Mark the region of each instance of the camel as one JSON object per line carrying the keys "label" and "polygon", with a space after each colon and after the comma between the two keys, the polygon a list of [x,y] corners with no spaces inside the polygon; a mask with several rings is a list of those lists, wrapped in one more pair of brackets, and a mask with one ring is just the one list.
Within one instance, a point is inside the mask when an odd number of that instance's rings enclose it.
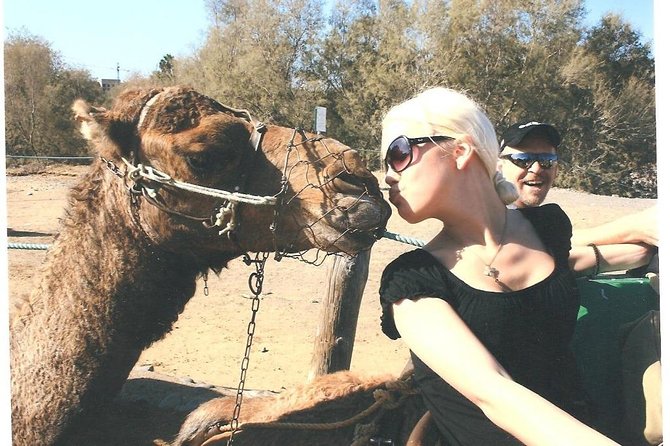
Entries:
{"label": "camel", "polygon": [[78,100],[73,105],[75,117],[96,156],[89,169],[70,193],[59,233],[48,253],[41,280],[31,296],[10,315],[11,347],[12,433],[14,446],[67,444],[67,433],[87,425],[87,416],[117,394],[143,350],[169,332],[195,290],[195,281],[210,270],[219,273],[230,260],[249,252],[275,252],[277,258],[317,247],[326,252],[352,253],[371,247],[391,214],[375,178],[366,168],[358,153],[336,140],[278,126],[258,124],[247,112],[228,107],[185,86],[129,90],[119,95],[109,110]]}
{"label": "camel", "polygon": [[227,446],[231,435],[235,446],[312,446],[316,445],[339,446],[389,445],[436,446],[439,440],[439,434],[428,413],[421,397],[412,382],[411,368],[399,378],[389,375],[363,376],[347,371],[342,371],[316,377],[312,382],[287,390],[276,396],[259,396],[247,398],[242,401],[238,420],[232,421],[236,401],[235,397],[221,397],[205,402],[188,415],[175,439],[169,444],[160,438],[153,443],[160,446]]}

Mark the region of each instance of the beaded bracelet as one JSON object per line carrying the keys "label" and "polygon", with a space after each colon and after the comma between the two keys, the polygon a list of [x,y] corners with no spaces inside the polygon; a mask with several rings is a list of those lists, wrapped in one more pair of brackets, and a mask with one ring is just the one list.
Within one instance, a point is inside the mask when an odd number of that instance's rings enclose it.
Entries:
{"label": "beaded bracelet", "polygon": [[597,246],[595,244],[592,243],[587,245],[589,246],[593,249],[596,262],[595,266],[595,270],[592,275],[593,276],[597,276],[600,272],[602,257],[601,253]]}

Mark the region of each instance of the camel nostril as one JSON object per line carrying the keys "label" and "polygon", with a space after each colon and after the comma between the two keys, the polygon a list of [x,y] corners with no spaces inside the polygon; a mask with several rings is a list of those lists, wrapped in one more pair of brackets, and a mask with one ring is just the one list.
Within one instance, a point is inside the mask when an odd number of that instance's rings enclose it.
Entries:
{"label": "camel nostril", "polygon": [[371,174],[364,159],[362,159],[358,151],[349,148],[341,153],[342,161],[344,167],[347,172],[361,177],[365,177]]}
{"label": "camel nostril", "polygon": [[340,154],[337,161],[331,164],[325,171],[324,180],[327,182],[331,182],[334,189],[341,193],[355,195],[366,194],[372,197],[379,198],[383,197],[377,179],[365,166],[364,162],[356,151],[351,149],[347,149]]}
{"label": "camel nostril", "polygon": [[343,171],[337,175],[332,177],[332,184],[335,190],[341,193],[351,195],[366,195],[372,198],[381,199],[382,195],[377,179],[371,174],[365,177],[357,176],[351,174]]}

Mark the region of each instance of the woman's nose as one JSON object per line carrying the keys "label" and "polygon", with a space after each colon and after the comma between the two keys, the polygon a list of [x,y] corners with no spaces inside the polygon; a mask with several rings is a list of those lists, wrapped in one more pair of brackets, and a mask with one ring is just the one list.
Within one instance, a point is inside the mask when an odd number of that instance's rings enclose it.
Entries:
{"label": "woman's nose", "polygon": [[384,180],[387,185],[391,186],[399,181],[399,174],[386,166],[386,171],[385,175]]}

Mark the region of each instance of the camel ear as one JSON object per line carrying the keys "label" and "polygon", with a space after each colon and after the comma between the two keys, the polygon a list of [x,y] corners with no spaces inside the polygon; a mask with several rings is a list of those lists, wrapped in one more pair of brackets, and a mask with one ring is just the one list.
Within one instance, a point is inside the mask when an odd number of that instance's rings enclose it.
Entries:
{"label": "camel ear", "polygon": [[73,103],[72,109],[74,113],[74,119],[79,125],[79,130],[82,135],[100,155],[109,158],[127,157],[130,151],[132,132],[132,123],[116,121],[108,110],[104,108],[92,106],[83,100],[79,99]]}
{"label": "camel ear", "polygon": [[101,128],[94,117],[95,113],[99,115],[105,113],[107,109],[94,107],[90,105],[85,101],[81,99],[77,99],[73,104],[72,109],[74,113],[74,119],[79,125],[80,132],[85,139],[92,142],[100,138],[101,132]]}

